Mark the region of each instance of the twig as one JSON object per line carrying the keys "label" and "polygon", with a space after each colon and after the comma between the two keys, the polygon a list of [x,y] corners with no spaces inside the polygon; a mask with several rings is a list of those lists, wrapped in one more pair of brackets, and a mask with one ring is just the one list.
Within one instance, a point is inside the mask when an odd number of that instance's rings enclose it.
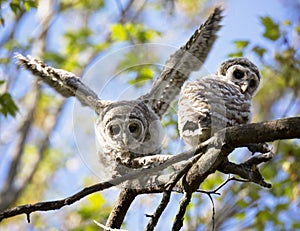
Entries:
{"label": "twig", "polygon": [[216,230],[215,229],[215,205],[212,197],[211,194],[207,194],[212,204],[212,231]]}
{"label": "twig", "polygon": [[115,185],[108,181],[101,183],[97,184],[90,187],[85,188],[77,193],[71,196],[61,200],[42,202],[41,202],[34,204],[30,204],[18,206],[14,208],[6,210],[5,211],[0,213],[0,223],[3,219],[7,218],[22,214],[26,214],[28,222],[30,222],[29,216],[32,212],[39,211],[44,211],[60,209],[62,207],[73,204],[75,202],[92,193],[106,189],[111,187]]}
{"label": "twig", "polygon": [[106,223],[107,228],[108,227],[115,228],[120,228],[127,212],[131,204],[139,192],[137,190],[133,189],[124,188],[119,195],[118,199],[113,208]]}
{"label": "twig", "polygon": [[163,195],[163,197],[160,203],[155,212],[152,216],[148,216],[151,217],[151,218],[145,230],[150,231],[154,230],[155,227],[161,215],[167,206],[168,205],[172,190],[177,183],[181,178],[181,177],[185,175],[192,166],[192,165],[200,159],[203,154],[204,153],[199,153],[188,161],[182,169],[174,175],[170,181],[170,182],[165,185],[166,190]]}
{"label": "twig", "polygon": [[197,192],[203,193],[207,195],[208,195],[209,198],[212,204],[212,231],[216,230],[215,229],[215,213],[216,213],[215,209],[215,205],[213,199],[211,195],[214,194],[220,195],[220,193],[218,191],[223,187],[229,182],[233,180],[241,182],[249,182],[248,180],[240,179],[233,177],[227,177],[229,178],[225,181],[215,189],[210,191],[201,190],[197,190]]}
{"label": "twig", "polygon": [[[62,207],[72,204],[90,194],[107,189],[113,186],[121,184],[121,183],[139,178],[141,175],[145,177],[151,176],[173,164],[177,160],[177,156],[175,156],[165,163],[152,169],[143,169],[139,171],[136,171],[127,175],[115,178],[111,180],[104,182],[85,188],[77,193],[71,196],[61,200],[50,201],[46,202],[41,202],[34,204],[30,204],[26,205],[18,206],[12,209],[5,210],[5,211],[0,213],[0,223],[3,219],[21,214],[25,214],[29,215],[33,212],[38,211],[44,211],[60,209]],[[145,193],[162,192],[161,187],[157,186],[157,187],[153,186],[152,188],[150,187],[144,189],[140,189],[139,193]],[[186,152],[181,154],[190,154],[191,150],[190,152]]]}
{"label": "twig", "polygon": [[251,182],[248,180],[246,180],[233,177],[227,177],[229,178],[225,181],[215,189],[210,191],[202,190],[201,191],[200,189],[196,191],[201,193],[208,194],[215,194],[219,195],[221,194],[217,192],[228,183],[230,183],[228,182],[235,180],[233,181],[244,182]]}
{"label": "twig", "polygon": [[148,215],[148,217],[152,217],[151,218],[147,225],[145,229],[146,231],[150,231],[154,230],[155,226],[156,226],[159,219],[163,211],[164,211],[168,204],[170,199],[171,193],[171,192],[172,191],[168,190],[164,192],[163,195],[162,199],[154,214],[151,216]]}
{"label": "twig", "polygon": [[193,193],[188,192],[184,194],[183,197],[180,202],[180,207],[178,213],[176,215],[175,220],[173,224],[172,231],[179,231],[183,225],[183,221],[184,217],[187,207],[191,200],[192,194]]}
{"label": "twig", "polygon": [[128,231],[124,229],[112,228],[102,224],[94,220],[94,223],[104,230],[107,231]]}

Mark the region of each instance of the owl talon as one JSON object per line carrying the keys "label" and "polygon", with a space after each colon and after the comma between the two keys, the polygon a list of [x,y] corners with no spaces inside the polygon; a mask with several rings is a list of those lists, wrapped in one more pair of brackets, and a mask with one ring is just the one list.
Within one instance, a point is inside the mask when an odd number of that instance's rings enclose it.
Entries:
{"label": "owl talon", "polygon": [[251,153],[252,151],[252,155],[253,155],[257,152],[262,153],[267,153],[272,151],[272,146],[271,146],[266,143],[259,143],[255,144],[250,144],[246,146]]}

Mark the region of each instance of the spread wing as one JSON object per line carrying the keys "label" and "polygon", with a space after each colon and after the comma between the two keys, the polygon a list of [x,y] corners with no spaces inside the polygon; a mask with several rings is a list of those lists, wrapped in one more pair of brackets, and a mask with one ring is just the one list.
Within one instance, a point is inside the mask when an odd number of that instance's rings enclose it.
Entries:
{"label": "spread wing", "polygon": [[18,65],[22,66],[33,74],[37,76],[44,82],[54,89],[59,93],[65,97],[76,97],[84,106],[88,106],[94,110],[94,111],[99,112],[100,108],[104,106],[104,102],[101,102],[96,93],[87,86],[81,81],[79,77],[70,72],[61,69],[57,69],[50,66],[41,61],[36,59],[29,56],[26,57],[20,54],[16,54],[15,56],[18,61],[17,62]]}
{"label": "spread wing", "polygon": [[221,8],[215,8],[213,13],[208,18],[194,33],[187,43],[174,53],[170,57],[166,62],[160,75],[154,83],[149,93],[141,97],[141,99],[147,100],[155,112],[161,117],[168,109],[171,103],[179,93],[182,86],[189,76],[191,72],[199,70],[206,59],[217,37],[216,33],[221,27],[220,23],[223,17]]}

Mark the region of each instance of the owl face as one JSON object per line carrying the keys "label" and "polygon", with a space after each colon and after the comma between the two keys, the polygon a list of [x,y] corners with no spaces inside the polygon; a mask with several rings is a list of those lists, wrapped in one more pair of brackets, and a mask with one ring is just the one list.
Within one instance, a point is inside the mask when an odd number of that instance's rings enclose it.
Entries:
{"label": "owl face", "polygon": [[237,86],[239,86],[241,93],[248,95],[252,97],[258,88],[260,81],[260,74],[258,68],[252,62],[245,58],[233,58],[235,59],[230,59],[221,64],[221,65],[218,71],[218,74],[225,76],[226,80],[230,80],[232,82]]}
{"label": "owl face", "polygon": [[231,81],[236,85],[240,87],[240,91],[244,94],[248,94],[251,96],[253,96],[259,85],[259,80],[255,73],[252,72],[249,68],[241,66],[242,65],[234,65],[229,68],[226,73],[226,79],[230,80]]}
{"label": "owl face", "polygon": [[160,150],[162,130],[158,117],[148,105],[141,101],[122,101],[109,104],[109,106],[100,114],[96,124],[96,133],[101,145],[109,155],[109,150],[113,151],[131,153],[142,155],[148,154]]}
{"label": "owl face", "polygon": [[144,121],[129,114],[130,115],[117,115],[108,120],[108,121],[105,127],[105,133],[108,139],[108,142],[115,147],[121,149],[131,149],[137,146],[143,142],[145,137],[145,130]]}

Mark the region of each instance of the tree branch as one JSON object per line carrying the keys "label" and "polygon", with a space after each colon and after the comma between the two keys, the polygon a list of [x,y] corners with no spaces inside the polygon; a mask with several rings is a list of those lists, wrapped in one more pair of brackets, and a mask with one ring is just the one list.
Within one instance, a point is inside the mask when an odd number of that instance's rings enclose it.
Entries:
{"label": "tree branch", "polygon": [[[228,146],[235,147],[240,147],[245,146],[250,143],[259,143],[272,142],[276,140],[291,139],[300,139],[300,117],[289,117],[291,118],[286,118],[270,121],[255,123],[247,124],[226,128],[226,133],[225,142]],[[224,130],[219,132],[225,132]]]}
{"label": "tree branch", "polygon": [[138,191],[134,189],[129,189],[126,188],[122,189],[117,201],[114,206],[112,211],[111,212],[106,223],[107,228],[108,227],[115,228],[120,228],[126,215],[129,208],[131,204],[139,193]]}
{"label": "tree branch", "polygon": [[[221,165],[222,161],[229,155],[234,148],[244,146],[250,143],[260,143],[283,139],[293,139],[300,138],[300,117],[288,118],[265,122],[242,125],[225,129],[218,132],[215,136],[201,144],[198,148],[174,156],[169,160],[157,167],[134,172],[125,176],[116,178],[112,180],[104,182],[85,188],[79,192],[65,199],[55,201],[41,202],[34,204],[24,205],[13,208],[0,213],[0,221],[6,218],[15,216],[21,214],[27,214],[28,220],[31,213],[37,211],[45,211],[59,209],[64,206],[73,204],[86,196],[96,192],[101,191],[129,180],[134,180],[142,176],[151,176],[171,165],[180,161],[194,157],[188,161],[191,162],[199,158],[199,159],[188,172],[183,183],[184,189],[189,193],[195,192],[202,181],[211,173],[218,169]],[[135,192],[138,194],[163,192],[163,186],[171,186],[165,181],[165,185],[160,187],[151,187],[139,189]],[[244,163],[244,165],[259,164],[269,156],[260,156],[260,158],[254,157]],[[210,147],[207,152],[196,156],[192,155],[203,152],[204,147]],[[221,150],[218,152],[211,152],[213,146],[217,150]],[[220,141],[217,140],[225,134],[225,138]],[[184,173],[182,168],[180,174]],[[243,172],[247,175],[247,170]],[[175,175],[176,178],[182,179]],[[211,159],[211,153],[213,154]],[[197,172],[194,171],[196,168]]]}
{"label": "tree branch", "polygon": [[222,162],[218,169],[218,170],[226,174],[230,174],[230,173],[238,175],[243,178],[267,188],[271,188],[271,184],[268,183],[264,181],[264,179],[259,171],[259,168],[256,166],[264,162],[270,161],[273,157],[273,153],[265,153],[260,155],[251,158],[245,162],[241,164],[235,164],[228,161]]}
{"label": "tree branch", "polygon": [[175,217],[175,220],[173,224],[172,231],[179,231],[183,225],[183,221],[184,217],[187,207],[191,200],[192,194],[192,193],[187,192],[189,193],[184,193],[184,194],[180,202],[180,207]]}

